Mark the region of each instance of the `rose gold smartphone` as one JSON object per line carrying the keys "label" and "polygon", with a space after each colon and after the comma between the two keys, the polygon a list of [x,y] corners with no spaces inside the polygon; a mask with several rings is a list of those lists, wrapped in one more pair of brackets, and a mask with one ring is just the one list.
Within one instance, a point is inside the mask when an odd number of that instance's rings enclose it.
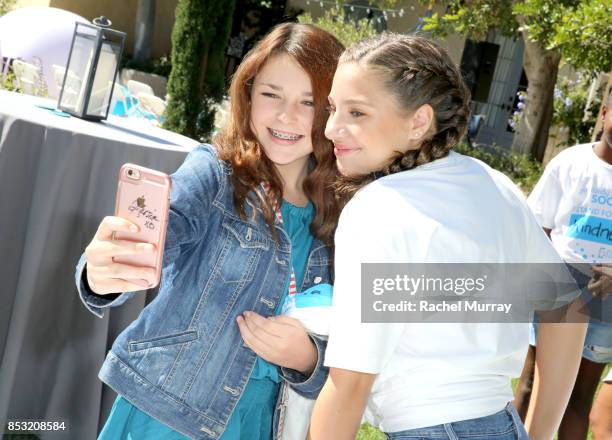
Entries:
{"label": "rose gold smartphone", "polygon": [[171,185],[170,177],[165,173],[132,164],[124,164],[119,171],[118,185],[116,201],[115,215],[129,220],[137,224],[140,228],[139,232],[115,232],[115,239],[152,243],[156,246],[156,252],[143,255],[113,257],[115,262],[139,266],[152,267],[156,269],[156,279],[150,285],[147,280],[139,279],[132,279],[126,280],[147,288],[152,288],[158,285],[160,280],[162,267],[164,246],[169,212]]}

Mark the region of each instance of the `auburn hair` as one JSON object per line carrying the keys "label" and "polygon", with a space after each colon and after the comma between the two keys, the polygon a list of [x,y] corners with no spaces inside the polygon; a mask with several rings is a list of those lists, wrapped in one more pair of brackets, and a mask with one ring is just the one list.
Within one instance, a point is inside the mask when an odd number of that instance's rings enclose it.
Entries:
{"label": "auburn hair", "polygon": [[260,41],[246,56],[233,76],[229,90],[230,108],[227,123],[214,139],[221,160],[231,163],[234,205],[241,218],[246,218],[245,203],[247,199],[261,206],[265,221],[275,237],[273,203],[261,189],[260,183],[267,182],[273,195],[280,201],[283,195],[281,178],[273,163],[266,155],[251,128],[250,110],[251,90],[254,79],[269,59],[280,54],[287,54],[307,73],[311,82],[315,115],[311,135],[313,147],[310,171],[303,183],[304,192],[314,205],[315,215],[310,228],[313,235],[331,245],[339,214],[339,208],[333,192],[333,185],[338,173],[331,142],[323,136],[327,117],[326,106],[338,60],[344,48],[333,35],[313,25],[290,23],[284,23],[277,26]]}

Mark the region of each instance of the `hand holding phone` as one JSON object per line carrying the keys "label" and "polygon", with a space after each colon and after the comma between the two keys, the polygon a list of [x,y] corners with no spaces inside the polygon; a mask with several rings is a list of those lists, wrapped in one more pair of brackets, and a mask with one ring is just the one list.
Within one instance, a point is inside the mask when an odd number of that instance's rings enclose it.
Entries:
{"label": "hand holding phone", "polygon": [[85,251],[87,262],[87,278],[91,289],[98,294],[106,294],[134,290],[141,290],[158,286],[160,279],[163,260],[163,251],[168,220],[171,185],[169,176],[160,172],[131,164],[125,164],[120,170],[116,201],[115,216],[106,217],[100,225],[95,237]]}

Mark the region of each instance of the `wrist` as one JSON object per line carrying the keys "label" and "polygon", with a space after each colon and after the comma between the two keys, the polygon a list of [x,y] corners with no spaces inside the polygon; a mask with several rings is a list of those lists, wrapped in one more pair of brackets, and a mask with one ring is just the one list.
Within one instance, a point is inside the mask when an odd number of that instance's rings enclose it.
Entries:
{"label": "wrist", "polygon": [[309,347],[303,361],[300,366],[295,369],[305,376],[310,376],[313,372],[317,364],[318,358],[318,354],[317,349],[313,341],[309,337]]}

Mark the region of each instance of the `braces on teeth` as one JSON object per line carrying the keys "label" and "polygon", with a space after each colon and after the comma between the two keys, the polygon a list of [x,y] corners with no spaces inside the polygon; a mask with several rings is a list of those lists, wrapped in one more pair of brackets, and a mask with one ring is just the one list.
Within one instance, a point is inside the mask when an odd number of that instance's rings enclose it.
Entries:
{"label": "braces on teeth", "polygon": [[271,130],[272,134],[276,137],[286,140],[296,140],[300,138],[302,136],[298,135],[288,135],[280,133],[272,129]]}

